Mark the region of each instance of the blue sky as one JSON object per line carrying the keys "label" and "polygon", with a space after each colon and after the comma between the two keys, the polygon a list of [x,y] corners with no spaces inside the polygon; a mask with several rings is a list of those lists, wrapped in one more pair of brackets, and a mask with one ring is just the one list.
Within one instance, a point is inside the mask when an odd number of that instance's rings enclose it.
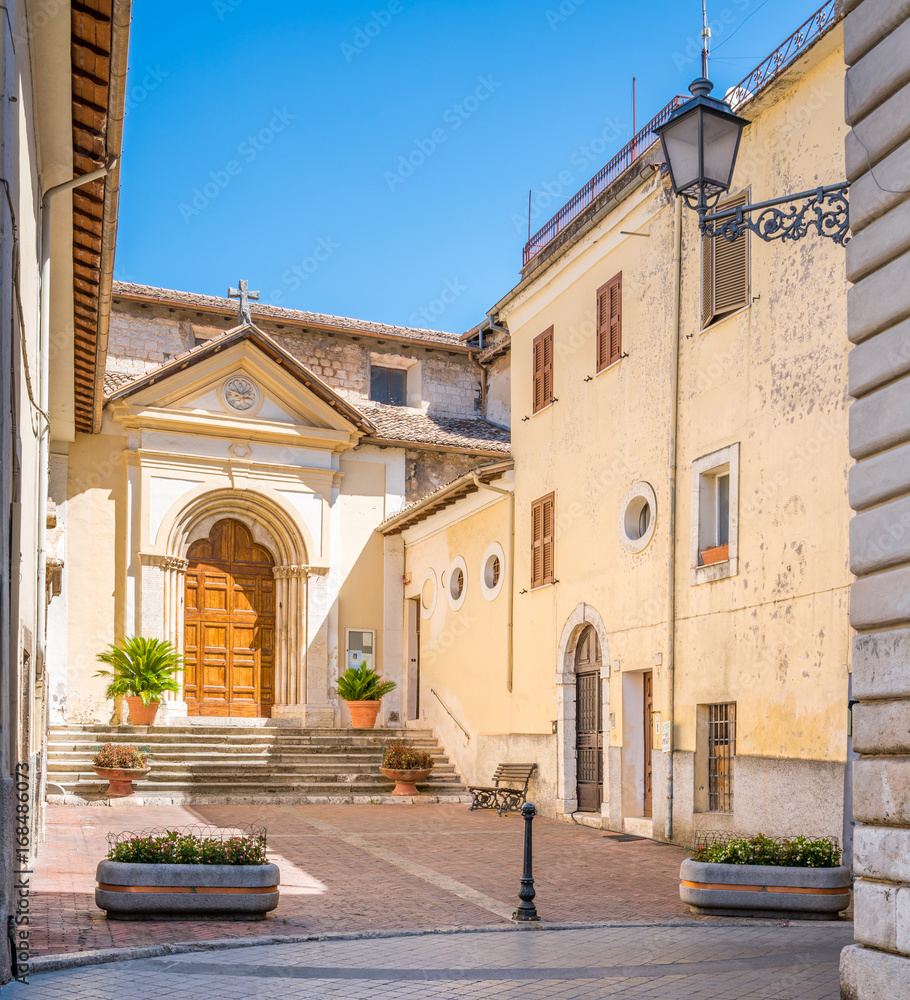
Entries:
{"label": "blue sky", "polygon": [[[134,0],[116,278],[220,296],[241,276],[273,304],[387,322],[463,332],[516,283],[527,226],[529,188],[534,190],[532,230],[536,230],[632,136],[631,79],[636,75],[639,129],[699,73],[699,0],[482,0]],[[711,72],[716,94],[739,81],[815,10],[822,0],[714,0],[707,9],[713,29]]]}

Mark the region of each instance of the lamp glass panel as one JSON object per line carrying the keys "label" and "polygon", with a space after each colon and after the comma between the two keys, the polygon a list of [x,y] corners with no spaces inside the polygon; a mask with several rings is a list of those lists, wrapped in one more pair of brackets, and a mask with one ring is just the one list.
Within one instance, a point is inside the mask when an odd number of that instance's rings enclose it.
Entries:
{"label": "lamp glass panel", "polygon": [[675,189],[678,194],[699,180],[699,125],[700,113],[697,108],[687,115],[683,115],[665,127],[662,131],[661,136]]}
{"label": "lamp glass panel", "polygon": [[742,130],[742,124],[736,121],[731,121],[715,114],[706,109],[704,115],[704,178],[727,190],[731,182],[739,137]]}

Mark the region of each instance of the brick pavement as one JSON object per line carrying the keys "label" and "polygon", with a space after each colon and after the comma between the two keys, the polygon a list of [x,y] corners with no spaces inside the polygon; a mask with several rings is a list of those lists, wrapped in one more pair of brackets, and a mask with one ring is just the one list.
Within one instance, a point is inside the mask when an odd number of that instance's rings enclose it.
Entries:
{"label": "brick pavement", "polygon": [[191,953],[50,972],[4,988],[4,1000],[160,1000],[231,1000],[254,996],[259,1000],[361,1000],[439,1000],[443,998],[607,1000],[838,1000],[838,958],[840,949],[851,941],[850,925],[798,923],[788,926],[713,923],[653,927],[613,927],[581,930],[493,929],[487,932],[282,944]]}
{"label": "brick pavement", "polygon": [[[33,879],[31,949],[36,956],[137,945],[327,932],[501,926],[515,905],[521,868],[522,824],[519,817],[469,811],[466,806],[344,805],[207,806],[122,808],[49,806],[47,812],[47,834]],[[270,851],[282,869],[281,902],[269,919],[257,922],[205,921],[108,922],[94,904],[94,868],[107,851],[107,832],[206,823],[226,826],[253,821],[267,824]],[[539,818],[534,822],[537,905],[543,919],[553,922],[642,921],[696,923],[678,898],[678,869],[684,850],[647,841],[618,842],[598,830]]]}

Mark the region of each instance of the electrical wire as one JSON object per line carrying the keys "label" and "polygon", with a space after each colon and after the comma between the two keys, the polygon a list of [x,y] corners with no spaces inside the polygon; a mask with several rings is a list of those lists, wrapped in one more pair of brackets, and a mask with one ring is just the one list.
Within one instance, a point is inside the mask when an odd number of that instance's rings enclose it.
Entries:
{"label": "electrical wire", "polygon": [[[891,189],[883,186],[875,176],[874,169],[871,160],[871,154],[868,147],[859,135],[853,122],[850,112],[850,101],[848,95],[848,99],[845,103],[845,116],[847,124],[850,126],[853,135],[862,147],[865,152],[870,175],[876,186],[884,193],[901,194],[910,194],[910,188],[906,189]],[[848,91],[852,93],[852,84],[848,72],[846,75],[847,87]]]}
{"label": "electrical wire", "polygon": [[716,46],[715,45],[715,50],[721,48],[728,41],[733,38],[738,31],[743,27],[748,20],[762,9],[771,0],[764,0],[761,4],[744,19],[730,35]]}

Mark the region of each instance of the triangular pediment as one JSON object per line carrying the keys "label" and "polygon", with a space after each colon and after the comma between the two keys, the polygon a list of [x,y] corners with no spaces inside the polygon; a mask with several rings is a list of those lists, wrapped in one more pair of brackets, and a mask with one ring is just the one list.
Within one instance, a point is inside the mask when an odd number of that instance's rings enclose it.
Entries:
{"label": "triangular pediment", "polygon": [[177,358],[113,394],[112,399],[127,402],[133,415],[145,411],[170,411],[217,424],[240,421],[272,426],[284,425],[350,433],[369,432],[373,429],[366,417],[254,326],[233,331],[219,339]]}

